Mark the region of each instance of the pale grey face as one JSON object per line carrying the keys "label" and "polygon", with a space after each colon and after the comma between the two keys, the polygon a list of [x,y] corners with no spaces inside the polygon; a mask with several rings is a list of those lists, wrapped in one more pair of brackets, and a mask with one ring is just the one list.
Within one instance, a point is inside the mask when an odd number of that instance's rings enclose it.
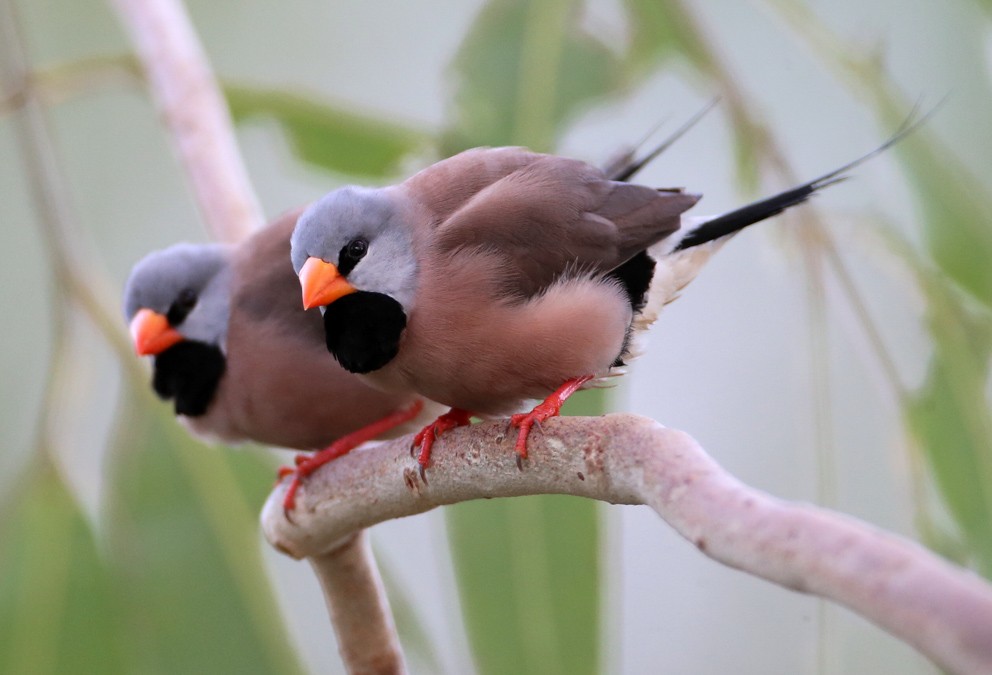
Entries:
{"label": "pale grey face", "polygon": [[333,264],[356,290],[386,294],[395,299],[409,312],[413,304],[417,267],[411,246],[411,234],[408,224],[403,221],[404,210],[398,194],[388,189],[371,189],[355,187],[345,187],[330,193],[309,207],[300,217],[291,238],[291,253],[293,266],[298,275],[308,258],[315,257]]}
{"label": "pale grey face", "polygon": [[229,295],[228,288],[230,269],[228,262],[229,247],[219,244],[190,244],[182,243],[147,255],[134,266],[124,288],[124,315],[129,322],[141,308],[150,309],[169,318],[170,322],[185,338],[215,345],[222,345],[226,337],[229,308]]}

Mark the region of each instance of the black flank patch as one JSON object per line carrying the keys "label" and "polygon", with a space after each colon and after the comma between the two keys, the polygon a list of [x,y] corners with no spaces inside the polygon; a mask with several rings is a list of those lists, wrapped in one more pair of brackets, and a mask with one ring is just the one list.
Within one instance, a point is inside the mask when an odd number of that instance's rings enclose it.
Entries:
{"label": "black flank patch", "polygon": [[385,294],[359,291],[342,297],[327,307],[323,317],[327,348],[343,368],[353,373],[366,373],[379,369],[391,361],[399,351],[399,341],[407,322],[405,313],[399,302]]}
{"label": "black flank patch", "polygon": [[152,384],[154,390],[164,400],[174,399],[175,413],[193,417],[201,416],[205,413],[216,393],[219,382],[225,371],[226,360],[220,349],[216,346],[196,341],[185,340],[172,346],[155,357]]}
{"label": "black flank patch", "polygon": [[656,262],[648,255],[647,251],[641,251],[608,274],[608,277],[615,278],[621,283],[628,295],[634,313],[638,313],[644,307],[648,290],[655,270]]}
{"label": "black flank patch", "polygon": [[[608,277],[616,279],[620,282],[627,294],[634,314],[639,313],[645,305],[647,293],[651,283],[656,265],[655,260],[648,255],[647,251],[642,251],[609,273]],[[632,333],[632,327],[628,326],[621,351],[611,367],[621,367],[625,365],[623,358],[627,353]]]}

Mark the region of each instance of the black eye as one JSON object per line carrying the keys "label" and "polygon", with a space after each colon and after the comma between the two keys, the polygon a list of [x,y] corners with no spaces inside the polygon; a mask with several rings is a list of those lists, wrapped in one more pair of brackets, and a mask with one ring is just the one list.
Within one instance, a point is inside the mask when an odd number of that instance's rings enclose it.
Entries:
{"label": "black eye", "polygon": [[355,238],[346,244],[341,250],[339,254],[338,269],[342,275],[347,275],[366,254],[368,250],[368,241],[363,238]]}
{"label": "black eye", "polygon": [[346,252],[349,258],[351,258],[357,261],[362,258],[366,254],[368,247],[368,243],[365,239],[359,238],[349,242],[346,248]]}
{"label": "black eye", "polygon": [[171,326],[177,326],[183,322],[189,313],[195,306],[197,302],[197,295],[192,289],[183,289],[172,304],[167,312],[166,317]]}

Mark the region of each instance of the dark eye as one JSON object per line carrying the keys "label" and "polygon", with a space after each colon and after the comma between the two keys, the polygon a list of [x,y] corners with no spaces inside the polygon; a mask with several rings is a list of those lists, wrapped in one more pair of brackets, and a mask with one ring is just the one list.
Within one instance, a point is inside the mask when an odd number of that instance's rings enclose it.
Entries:
{"label": "dark eye", "polygon": [[359,238],[353,240],[347,244],[346,251],[348,257],[357,261],[362,258],[366,254],[368,247],[368,243],[365,239]]}
{"label": "dark eye", "polygon": [[338,267],[339,272],[343,275],[347,275],[366,254],[368,250],[368,241],[363,238],[355,238],[346,244],[341,250],[339,254]]}
{"label": "dark eye", "polygon": [[190,312],[195,306],[197,302],[197,295],[192,289],[183,289],[172,304],[167,312],[166,317],[171,326],[176,326],[182,323]]}

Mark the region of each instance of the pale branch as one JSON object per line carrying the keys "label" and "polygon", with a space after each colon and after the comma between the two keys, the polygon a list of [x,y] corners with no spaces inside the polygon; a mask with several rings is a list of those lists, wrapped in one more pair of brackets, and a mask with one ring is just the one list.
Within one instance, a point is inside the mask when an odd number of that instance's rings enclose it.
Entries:
{"label": "pale branch", "polygon": [[382,581],[374,560],[367,531],[361,530],[332,549],[309,558],[322,587],[341,655],[349,673],[397,674],[406,672],[403,655]]}
{"label": "pale branch", "polygon": [[[915,543],[827,509],[780,500],[745,485],[726,472],[688,435],[639,416],[617,414],[599,418],[562,418],[549,421],[530,437],[530,457],[519,470],[513,457],[514,434],[506,434],[506,422],[492,422],[450,432],[436,443],[424,483],[409,452],[409,437],[364,447],[326,466],[308,478],[297,497],[297,506],[288,521],[281,506],[286,482],[276,488],[263,508],[262,523],[266,537],[275,548],[297,558],[322,559],[357,531],[389,519],[420,513],[441,505],[474,499],[546,493],[572,494],[619,504],[647,504],[706,556],[791,589],[832,599],[869,619],[953,673],[992,673],[992,586],[968,570],[956,567]],[[351,646],[341,645],[342,653],[375,643],[373,637],[357,633]],[[335,592],[327,580],[323,580],[325,591]],[[315,563],[319,576],[327,571]]]}
{"label": "pale branch", "polygon": [[240,241],[264,223],[263,216],[238,149],[228,108],[181,0],[112,0],[121,20],[127,29],[144,70],[152,97],[169,131],[207,226],[216,238],[230,242]]}

